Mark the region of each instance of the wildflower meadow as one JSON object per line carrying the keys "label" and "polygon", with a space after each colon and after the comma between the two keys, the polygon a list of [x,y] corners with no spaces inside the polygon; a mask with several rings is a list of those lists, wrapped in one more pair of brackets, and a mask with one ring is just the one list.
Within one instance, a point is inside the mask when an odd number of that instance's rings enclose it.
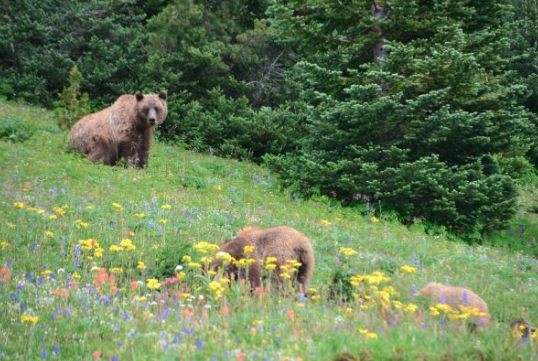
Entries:
{"label": "wildflower meadow", "polygon": [[[274,360],[285,361],[330,360],[346,352],[361,360],[444,360],[538,360],[538,341],[536,332],[526,336],[509,326],[519,318],[538,325],[538,267],[535,254],[493,245],[470,245],[440,232],[428,234],[420,224],[409,227],[400,224],[389,214],[374,211],[376,206],[344,208],[324,196],[305,200],[279,187],[274,175],[258,165],[189,151],[157,141],[153,145],[147,169],[138,170],[121,166],[111,167],[95,164],[66,149],[67,132],[55,127],[52,112],[19,104],[1,101],[0,117],[13,119],[34,133],[25,141],[0,141],[0,360],[240,360]],[[251,247],[244,248],[245,259],[237,260],[219,250],[219,244],[247,226],[265,227],[286,224],[305,234],[313,245],[317,267],[307,290],[298,289],[291,281],[300,264],[291,261],[280,271],[271,257],[262,260],[262,286],[254,289],[243,279],[230,279],[223,270],[228,263],[247,270],[254,261]],[[482,311],[466,305],[456,309],[420,296],[420,289],[431,281],[470,288],[487,302],[492,320],[490,328],[476,328],[474,322]],[[537,236],[530,227],[514,234],[500,233],[495,237],[518,237],[526,242]],[[275,275],[284,281],[278,289],[272,282]],[[217,259],[224,267],[211,267]]]}

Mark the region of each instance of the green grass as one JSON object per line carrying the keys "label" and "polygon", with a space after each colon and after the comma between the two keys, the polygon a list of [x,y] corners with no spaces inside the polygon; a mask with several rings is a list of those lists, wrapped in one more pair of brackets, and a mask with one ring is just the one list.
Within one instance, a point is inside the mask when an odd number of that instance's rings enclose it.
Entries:
{"label": "green grass", "polygon": [[[14,142],[0,140],[0,246],[0,265],[8,265],[9,279],[0,283],[0,360],[90,360],[99,358],[103,360],[240,360],[330,360],[345,351],[369,360],[537,360],[537,341],[522,342],[510,331],[509,322],[520,317],[538,324],[538,268],[530,247],[523,247],[524,254],[499,246],[509,233],[498,233],[492,241],[497,246],[472,246],[440,236],[428,236],[417,227],[409,229],[387,218],[375,224],[352,209],[342,208],[325,199],[307,201],[295,198],[281,189],[272,174],[260,166],[191,152],[158,142],[153,144],[148,169],[141,170],[95,165],[75,154],[66,152],[67,133],[57,129],[51,112],[28,106],[0,101],[0,119],[16,119],[21,126],[34,129],[29,138]],[[185,279],[153,290],[146,287],[146,279],[172,277],[184,254],[201,259],[192,246],[202,241],[219,244],[246,225],[265,226],[287,224],[306,234],[313,243],[317,264],[311,287],[317,288],[304,299],[292,290],[251,295],[245,284],[233,282],[216,301],[208,287],[211,278],[184,265]],[[471,332],[463,321],[450,320],[443,325],[428,312],[429,302],[413,295],[413,284],[419,289],[430,281],[459,285],[465,284],[487,301],[494,322],[490,329]],[[399,293],[390,299],[419,305],[419,310],[411,313],[377,303],[362,311],[357,301],[347,302],[329,297],[334,273],[363,275],[382,270],[391,280],[379,286],[390,285]],[[78,268],[76,258],[78,240],[96,239],[104,250],[102,258],[95,258],[95,248],[81,251]],[[137,250],[111,253],[110,246],[130,237]],[[123,268],[114,280],[95,283],[101,267],[110,275],[112,268]],[[525,240],[538,232],[529,215],[521,215],[528,223],[524,231]],[[339,253],[339,247],[351,247],[359,253],[348,258]],[[417,274],[402,274],[399,268],[407,264],[417,268]],[[36,324],[21,322],[22,315],[39,316]],[[365,284],[353,292],[373,293]],[[378,337],[369,341],[361,329]],[[64,216],[52,208],[66,206]],[[136,269],[139,261],[145,262],[146,270]],[[17,201],[25,204],[23,209],[13,206]],[[117,203],[123,208],[118,212],[112,204]],[[142,281],[135,290],[131,282]]]}

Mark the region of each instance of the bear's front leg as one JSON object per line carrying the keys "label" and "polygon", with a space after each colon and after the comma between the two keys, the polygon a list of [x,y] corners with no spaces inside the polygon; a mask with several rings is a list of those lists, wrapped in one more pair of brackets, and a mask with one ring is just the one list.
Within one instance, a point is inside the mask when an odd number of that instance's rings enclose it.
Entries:
{"label": "bear's front leg", "polygon": [[137,167],[142,168],[147,167],[152,134],[151,129],[149,129],[143,134],[142,134],[140,142],[138,149],[138,152]]}

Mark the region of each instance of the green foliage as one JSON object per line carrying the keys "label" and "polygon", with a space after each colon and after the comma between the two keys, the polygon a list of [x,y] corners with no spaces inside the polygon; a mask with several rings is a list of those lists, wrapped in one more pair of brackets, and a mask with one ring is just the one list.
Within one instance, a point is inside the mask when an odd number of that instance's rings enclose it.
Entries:
{"label": "green foliage", "polygon": [[5,118],[0,119],[0,140],[4,141],[17,142],[23,142],[31,138],[35,134],[35,129],[26,123],[21,121],[20,119],[15,119],[9,116]]}
{"label": "green foliage", "polygon": [[87,93],[81,93],[80,86],[82,79],[82,75],[75,65],[70,71],[69,86],[63,89],[59,96],[61,101],[62,108],[57,109],[56,112],[58,125],[63,129],[70,129],[80,118],[89,113],[89,97]]}
{"label": "green foliage", "polygon": [[[460,233],[482,234],[503,228],[515,213],[517,196],[515,183],[511,178],[497,174],[495,167],[485,156],[501,154],[496,160],[502,172],[516,178],[524,175],[515,172],[537,140],[536,115],[529,112],[519,95],[523,86],[505,82],[508,71],[505,55],[509,56],[508,40],[510,33],[502,21],[511,19],[509,9],[491,0],[472,5],[465,1],[457,1],[448,6],[433,6],[417,1],[402,3],[398,1],[376,4],[388,7],[389,16],[375,17],[370,11],[373,2],[361,1],[330,6],[324,2],[314,3],[296,2],[277,2],[268,9],[276,30],[303,58],[292,70],[292,75],[302,87],[298,93],[304,105],[308,131],[300,141],[300,151],[284,156],[267,156],[268,165],[281,174],[283,182],[309,194],[318,192],[332,195],[348,204],[356,203],[362,197],[380,200],[386,207],[397,211],[402,221],[409,223],[418,217]],[[389,54],[376,59],[373,50],[382,41]],[[520,170],[526,175],[530,168],[525,167]]]}

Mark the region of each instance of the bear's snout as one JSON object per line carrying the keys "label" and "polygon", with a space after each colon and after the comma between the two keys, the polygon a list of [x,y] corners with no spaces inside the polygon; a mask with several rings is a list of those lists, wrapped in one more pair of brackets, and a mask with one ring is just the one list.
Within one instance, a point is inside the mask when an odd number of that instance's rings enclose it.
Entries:
{"label": "bear's snout", "polygon": [[153,126],[156,124],[156,119],[154,118],[149,118],[149,123],[152,127]]}

